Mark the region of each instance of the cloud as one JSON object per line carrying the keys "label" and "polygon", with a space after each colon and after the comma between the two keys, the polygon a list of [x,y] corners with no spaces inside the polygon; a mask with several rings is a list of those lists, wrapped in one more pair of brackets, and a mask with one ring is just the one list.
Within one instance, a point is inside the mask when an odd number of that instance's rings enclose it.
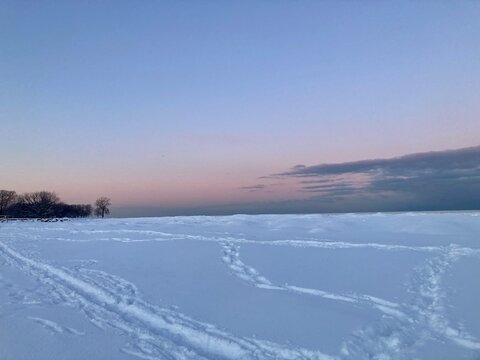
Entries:
{"label": "cloud", "polygon": [[366,160],[333,164],[323,164],[312,166],[297,165],[289,171],[278,174],[274,174],[274,176],[287,176],[306,177],[326,175],[337,175],[349,173],[363,173],[377,171],[395,171],[399,172],[406,171],[418,171],[454,169],[467,169],[478,168],[480,165],[480,146],[466,148],[453,150],[419,153],[388,159],[380,159]]}
{"label": "cloud", "polygon": [[294,179],[298,180],[299,192],[312,194],[308,201],[318,203],[319,209],[329,207],[325,204],[335,203],[335,208],[340,211],[379,210],[438,210],[461,209],[480,209],[480,146],[460,149],[412,154],[388,159],[374,159],[332,164],[323,164],[311,166],[298,165],[287,171],[272,176]]}
{"label": "cloud", "polygon": [[248,190],[250,192],[262,190],[266,188],[267,186],[264,184],[256,184],[258,185],[248,186],[240,187],[240,189],[244,190]]}

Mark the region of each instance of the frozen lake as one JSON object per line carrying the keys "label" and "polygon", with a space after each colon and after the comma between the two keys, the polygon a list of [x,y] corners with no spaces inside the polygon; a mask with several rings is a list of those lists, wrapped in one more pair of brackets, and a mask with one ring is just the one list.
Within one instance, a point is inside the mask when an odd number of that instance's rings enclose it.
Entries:
{"label": "frozen lake", "polygon": [[0,360],[107,359],[473,359],[480,359],[480,212],[449,213],[348,214],[340,215],[278,215],[75,220],[54,223],[28,222],[0,223]]}

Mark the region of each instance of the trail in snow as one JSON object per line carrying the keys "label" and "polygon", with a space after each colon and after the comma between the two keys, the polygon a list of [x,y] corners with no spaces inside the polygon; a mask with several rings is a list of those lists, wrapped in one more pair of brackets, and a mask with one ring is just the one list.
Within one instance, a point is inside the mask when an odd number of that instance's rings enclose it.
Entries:
{"label": "trail in snow", "polygon": [[54,321],[38,317],[31,317],[31,316],[27,319],[31,320],[36,323],[47,329],[53,333],[68,333],[74,335],[81,336],[85,335],[85,333],[70,327],[64,327],[55,322]]}
{"label": "trail in snow", "polygon": [[54,237],[50,239],[53,240],[68,242],[87,242],[106,241],[127,243],[148,242],[159,242],[185,240],[202,241],[220,243],[226,242],[238,244],[250,244],[270,246],[283,246],[309,248],[334,249],[360,249],[365,248],[389,251],[397,251],[436,252],[440,252],[443,248],[436,246],[411,246],[392,244],[368,243],[355,243],[342,241],[324,240],[303,240],[299,239],[291,240],[275,240],[267,241],[253,240],[244,238],[226,237],[211,237],[199,235],[194,235],[148,231],[131,230],[103,231],[81,231],[86,234],[93,233],[126,232],[131,233],[146,233],[162,235],[161,237],[138,239],[133,239],[126,237],[114,237],[75,239],[60,237]]}
{"label": "trail in snow", "polygon": [[419,295],[413,305],[419,316],[423,321],[427,322],[431,330],[439,336],[446,338],[465,348],[476,350],[480,350],[480,340],[474,337],[458,327],[454,327],[448,319],[445,313],[446,304],[444,303],[445,295],[441,285],[444,274],[451,266],[463,256],[477,255],[477,251],[473,249],[468,250],[454,245],[446,248],[444,252],[439,256],[428,260],[424,266],[417,268],[417,279],[410,286],[410,290],[415,289]]}
{"label": "trail in snow", "polygon": [[291,292],[303,295],[307,295],[316,296],[330,300],[347,302],[362,305],[371,306],[389,315],[400,317],[406,316],[398,308],[398,304],[373,296],[360,294],[336,294],[322,290],[302,287],[291,285],[282,285],[274,284],[269,280],[263,276],[255,269],[244,264],[240,259],[239,246],[230,242],[222,242],[223,254],[222,260],[232,271],[236,276],[258,288]]}
{"label": "trail in snow", "polygon": [[[479,251],[475,249],[464,248],[453,245],[447,247],[435,248],[434,252],[440,251],[439,255],[430,259],[422,266],[416,269],[414,277],[409,286],[413,301],[409,304],[399,304],[373,296],[362,294],[337,294],[318,289],[314,289],[295,286],[274,284],[255,269],[242,262],[239,251],[239,245],[232,242],[226,241],[222,243],[223,251],[222,261],[229,267],[233,274],[243,281],[261,289],[292,292],[301,295],[311,295],[335,301],[341,301],[375,308],[386,315],[381,321],[356,332],[351,340],[344,342],[339,357],[347,359],[393,358],[398,359],[408,359],[412,356],[414,348],[429,338],[440,338],[470,350],[480,350],[480,341],[460,328],[452,326],[446,317],[443,301],[444,295],[441,289],[441,279],[447,269],[462,256],[478,256]],[[390,250],[398,250],[397,246],[390,246]],[[383,246],[378,250],[386,250]]]}
{"label": "trail in snow", "polygon": [[[48,239],[67,242],[84,242],[107,241],[128,243],[145,242],[156,242],[184,240],[189,240],[222,243],[226,241],[230,243],[263,245],[270,246],[283,246],[328,249],[357,249],[365,248],[388,251],[395,250],[401,251],[436,252],[441,252],[443,247],[437,246],[412,246],[393,244],[369,243],[356,243],[341,241],[335,241],[327,239],[290,239],[265,241],[234,237],[230,236],[210,236],[168,232],[153,230],[124,229],[94,230],[71,230],[61,227],[46,229],[50,231],[65,232],[76,235],[81,234],[89,235],[96,234],[104,234],[108,235],[113,234],[152,235],[156,237],[147,238],[133,239],[129,237],[111,236],[99,238],[88,237],[83,239],[79,238],[74,238],[76,239],[54,236]],[[466,248],[467,252],[475,249]],[[40,229],[35,227],[29,229],[34,230]],[[476,251],[480,254],[480,250]]]}
{"label": "trail in snow", "polygon": [[[143,301],[135,285],[115,275],[83,267],[92,263],[84,262],[70,269],[59,268],[35,259],[31,254],[21,253],[0,240],[0,253],[6,262],[37,279],[51,291],[50,296],[57,301],[81,309],[93,324],[101,328],[113,328],[129,336],[130,342],[122,351],[146,359],[383,359],[409,359],[415,356],[415,350],[431,338],[450,342],[462,348],[474,351],[480,350],[480,341],[446,316],[445,292],[442,288],[442,278],[451,266],[462,257],[471,256],[480,257],[480,250],[453,245],[449,246],[413,246],[373,243],[358,243],[324,240],[278,240],[264,241],[228,236],[209,236],[172,233],[150,230],[113,229],[109,230],[71,230],[61,227],[52,227],[47,230],[68,231],[72,234],[106,234],[101,238],[72,239],[54,236],[49,239],[72,242],[95,241],[116,241],[126,243],[181,240],[203,241],[219,243],[223,250],[222,259],[234,275],[246,283],[263,290],[284,291],[303,296],[311,296],[379,310],[384,315],[381,320],[356,331],[343,344],[337,355],[331,356],[319,351],[295,348],[266,341],[236,336],[211,325],[194,320],[172,309],[155,306]],[[283,246],[325,249],[356,249],[365,248],[383,251],[406,251],[425,252],[431,255],[424,264],[415,269],[408,286],[412,299],[406,303],[398,303],[365,294],[346,293],[338,294],[323,290],[284,284],[275,284],[240,259],[239,247],[242,243],[266,246]],[[76,332],[46,319],[33,317],[29,319],[54,332]],[[122,237],[126,234],[152,236],[144,239]]]}
{"label": "trail in snow", "polygon": [[356,332],[352,338],[344,343],[341,350],[341,357],[347,359],[393,359],[406,360],[419,357],[415,353],[425,341],[436,339],[442,342],[448,342],[467,350],[476,351],[480,349],[480,344],[479,340],[458,327],[454,327],[447,319],[444,300],[445,295],[441,288],[442,278],[448,268],[462,256],[478,256],[478,249],[469,249],[449,246],[443,248],[442,253],[429,259],[423,264],[415,269],[413,276],[408,285],[408,289],[411,296],[410,302],[403,304],[399,304],[402,311],[408,316],[404,318],[394,317],[384,317],[380,322],[366,327]]}
{"label": "trail in snow", "polygon": [[24,256],[0,241],[0,252],[10,262],[48,286],[70,305],[81,308],[93,323],[101,327],[110,326],[128,334],[135,341],[124,351],[148,359],[161,358],[174,359],[213,359],[332,359],[334,358],[321,352],[298,348],[291,348],[271,342],[239,337],[218,329],[212,325],[199,322],[175,311],[150,305],[134,295],[134,301],[118,292],[119,288],[134,290],[134,286],[119,278],[100,272],[91,277],[76,274]]}

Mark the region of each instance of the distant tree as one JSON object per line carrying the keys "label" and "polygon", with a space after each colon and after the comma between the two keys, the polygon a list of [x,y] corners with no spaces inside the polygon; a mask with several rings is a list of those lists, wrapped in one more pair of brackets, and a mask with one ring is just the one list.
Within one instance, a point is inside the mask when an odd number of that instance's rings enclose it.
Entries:
{"label": "distant tree", "polygon": [[98,217],[102,216],[100,217],[104,218],[104,216],[110,214],[109,206],[111,205],[111,201],[109,198],[105,197],[101,197],[96,200],[95,205],[95,215]]}
{"label": "distant tree", "polygon": [[70,209],[70,205],[67,204],[62,202],[59,202],[55,204],[53,210],[54,217],[70,217],[71,212]]}
{"label": "distant tree", "polygon": [[92,205],[80,205],[76,204],[72,205],[61,202],[54,205],[54,217],[67,217],[71,218],[86,217],[90,216],[92,213]]}
{"label": "distant tree", "polygon": [[16,218],[29,217],[27,214],[27,210],[25,205],[19,200],[13,204],[6,209],[6,215]]}
{"label": "distant tree", "polygon": [[93,210],[91,205],[77,204],[70,205],[60,201],[59,197],[53,192],[42,191],[38,192],[27,193],[17,196],[15,191],[0,190],[0,215],[7,215],[11,217],[22,218],[42,218],[65,217],[77,218],[80,217],[87,217],[91,215]]}
{"label": "distant tree", "polygon": [[55,216],[55,209],[60,201],[59,197],[53,192],[42,191],[36,192],[22,194],[19,198],[18,204],[22,207],[26,217],[46,218],[50,217]]}
{"label": "distant tree", "polygon": [[15,191],[4,190],[0,190],[0,215],[5,215],[8,208],[15,203],[17,196]]}
{"label": "distant tree", "polygon": [[76,208],[76,212],[77,216],[75,217],[87,217],[92,215],[93,209],[91,205],[89,204],[85,205],[72,205],[75,210]]}
{"label": "distant tree", "polygon": [[68,207],[68,211],[66,216],[69,217],[87,217],[91,215],[92,213],[92,206],[90,205],[83,205],[76,204],[72,205],[67,205]]}

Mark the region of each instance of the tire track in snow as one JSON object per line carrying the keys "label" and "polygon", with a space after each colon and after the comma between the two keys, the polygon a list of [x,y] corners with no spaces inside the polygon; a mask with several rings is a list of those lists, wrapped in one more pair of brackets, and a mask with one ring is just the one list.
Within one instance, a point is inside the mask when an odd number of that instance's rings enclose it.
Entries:
{"label": "tire track in snow", "polygon": [[98,285],[93,277],[87,279],[71,272],[24,256],[0,241],[0,253],[23,271],[33,276],[62,296],[68,304],[81,308],[91,321],[102,327],[109,326],[125,332],[136,341],[123,351],[148,359],[155,359],[161,357],[168,359],[308,359],[330,360],[335,358],[321,352],[298,348],[292,348],[267,341],[238,337],[218,329],[212,325],[196,321],[178,312],[153,306],[137,298],[133,304],[116,297],[115,289],[111,289],[111,283],[115,281],[119,282],[119,277],[103,277],[102,286]]}

